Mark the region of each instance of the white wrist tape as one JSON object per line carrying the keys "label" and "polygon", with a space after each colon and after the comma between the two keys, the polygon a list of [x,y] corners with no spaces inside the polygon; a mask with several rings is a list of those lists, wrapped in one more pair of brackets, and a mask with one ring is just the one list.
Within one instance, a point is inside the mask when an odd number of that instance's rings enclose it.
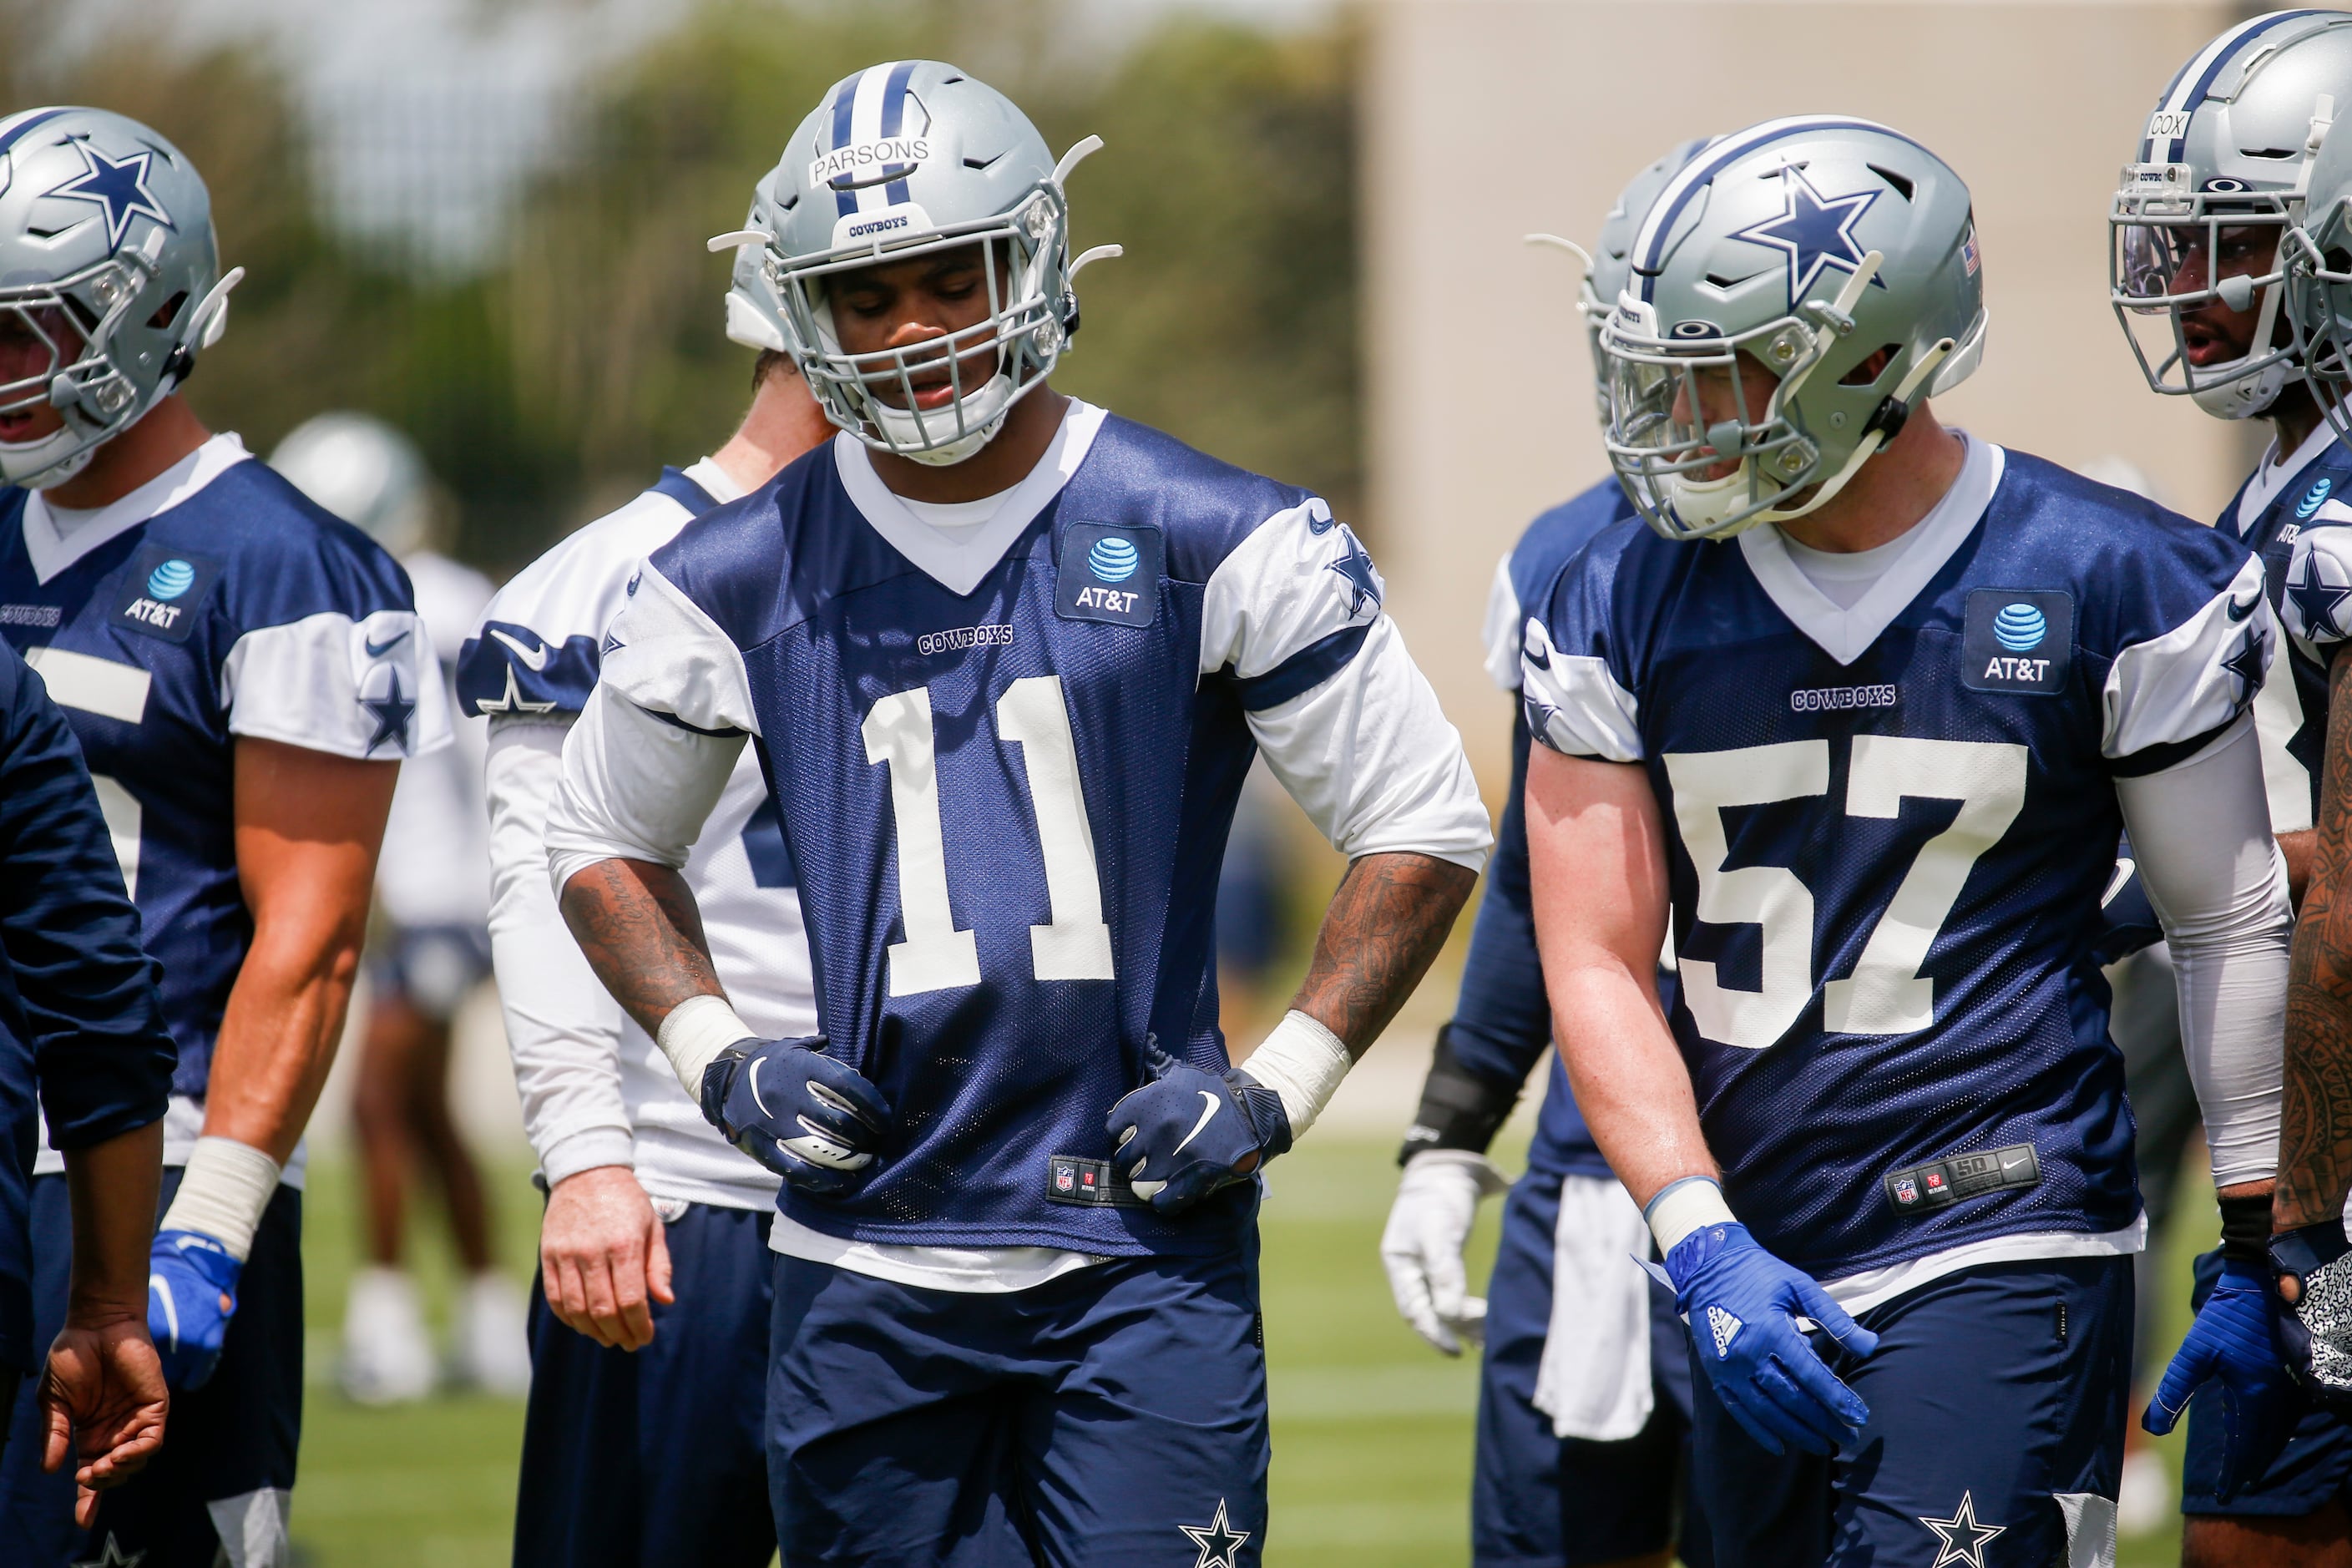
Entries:
{"label": "white wrist tape", "polygon": [[1275,1091],[1281,1101],[1295,1141],[1307,1131],[1354,1063],[1343,1043],[1324,1025],[1306,1014],[1292,1010],[1276,1026],[1241,1068],[1261,1086]]}
{"label": "white wrist tape", "polygon": [[705,1069],[724,1049],[741,1041],[758,1037],[756,1032],[744,1024],[723,995],[703,994],[689,998],[671,1010],[661,1025],[656,1042],[670,1062],[688,1095],[698,1102]]}
{"label": "white wrist tape", "polygon": [[216,1240],[240,1263],[248,1258],[257,1226],[279,1182],[280,1165],[261,1151],[226,1136],[200,1136],[192,1151],[175,1196],[158,1228],[195,1232]]}
{"label": "white wrist tape", "polygon": [[1654,1196],[1643,1214],[1663,1253],[1670,1251],[1691,1234],[1712,1224],[1738,1222],[1723,1196],[1719,1183],[1713,1177],[1691,1176],[1674,1181]]}

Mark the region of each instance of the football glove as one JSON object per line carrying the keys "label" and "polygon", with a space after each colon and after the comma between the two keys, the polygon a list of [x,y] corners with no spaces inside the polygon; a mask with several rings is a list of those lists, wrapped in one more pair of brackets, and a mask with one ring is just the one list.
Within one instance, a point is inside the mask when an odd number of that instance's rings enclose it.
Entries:
{"label": "football glove", "polygon": [[1682,1239],[1668,1254],[1664,1265],[1714,1392],[1741,1427],[1769,1453],[1777,1456],[1790,1448],[1824,1456],[1854,1440],[1870,1415],[1864,1401],[1832,1373],[1797,1321],[1808,1317],[1852,1355],[1867,1357],[1877,1346],[1877,1335],[1861,1327],[1810,1277],[1769,1254],[1737,1221],[1706,1225]]}
{"label": "football glove", "polygon": [[2263,1474],[2290,1439],[2305,1404],[2274,1344],[2273,1324],[2279,1312],[2267,1270],[2251,1258],[2221,1257],[2219,1275],[2197,1306],[2195,1320],[2141,1417],[2144,1429],[2156,1436],[2170,1433],[2195,1392],[2210,1382],[2217,1385],[2221,1405],[2223,1437],[2216,1499],[2225,1504]]}
{"label": "football glove", "polygon": [[704,1069],[699,1099],[702,1112],[730,1143],[799,1191],[819,1196],[839,1195],[855,1185],[858,1174],[871,1164],[891,1119],[890,1106],[872,1082],[853,1068],[823,1054],[824,1036],[786,1040],[746,1039],[721,1051]]}
{"label": "football glove", "polygon": [[149,1325],[170,1389],[194,1390],[203,1387],[217,1368],[229,1322],[236,1308],[236,1291],[243,1266],[219,1240],[194,1231],[170,1229],[159,1231],[152,1242],[149,1289]]}
{"label": "football glove", "polygon": [[1381,1255],[1399,1312],[1432,1346],[1448,1356],[1460,1355],[1464,1342],[1481,1342],[1486,1301],[1468,1294],[1464,1252],[1481,1198],[1507,1190],[1510,1182],[1488,1158],[1466,1150],[1424,1149],[1409,1159],[1381,1241]]}
{"label": "football glove", "polygon": [[2278,1299],[2285,1310],[2276,1320],[2275,1328],[2282,1357],[2312,1398],[2331,1408],[2352,1413],[2352,1264],[2343,1223],[2334,1218],[2271,1237],[2268,1247]]}
{"label": "football glove", "polygon": [[1131,1188],[1162,1215],[1178,1214],[1223,1187],[1250,1177],[1268,1160],[1291,1147],[1291,1127],[1278,1096],[1236,1068],[1219,1075],[1180,1061],[1160,1049],[1153,1038],[1146,1044],[1147,1081],[1114,1104],[1106,1124]]}

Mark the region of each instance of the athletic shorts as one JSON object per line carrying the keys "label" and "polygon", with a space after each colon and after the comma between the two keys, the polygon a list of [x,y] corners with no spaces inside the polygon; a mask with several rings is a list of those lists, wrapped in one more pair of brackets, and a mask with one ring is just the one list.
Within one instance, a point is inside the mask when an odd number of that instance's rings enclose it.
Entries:
{"label": "athletic shorts", "polygon": [[[137,1477],[101,1496],[96,1522],[87,1533],[74,1527],[71,1467],[47,1476],[39,1470],[45,1435],[32,1378],[16,1395],[5,1453],[0,1455],[0,1563],[14,1568],[58,1568],[92,1558],[166,1565],[209,1564],[224,1554],[230,1568],[278,1568],[287,1562],[287,1523],[299,1439],[304,1341],[300,1193],[281,1184],[265,1210],[238,1284],[237,1303],[216,1371],[200,1390],[173,1392],[164,1445]],[[71,1241],[66,1177],[58,1173],[35,1179],[32,1206],[37,1336],[45,1346],[63,1324]],[[167,1209],[184,1170],[165,1167],[161,1203]]]}
{"label": "athletic shorts", "polygon": [[1092,1265],[1031,1289],[995,1294],[926,1290],[794,1258],[777,1258],[768,1421],[772,1498],[787,1563],[1086,1568],[1255,1568],[1265,1539],[1269,1439],[1255,1234],[1245,1247],[1213,1258],[1135,1258]]}
{"label": "athletic shorts", "polygon": [[2133,1297],[2130,1258],[2118,1257],[1996,1263],[1949,1274],[1860,1315],[1863,1325],[1882,1336],[1877,1351],[1860,1361],[1832,1349],[1832,1365],[1872,1412],[1858,1443],[1835,1458],[1768,1455],[1729,1415],[1698,1372],[1694,1377],[1696,1480],[1719,1568],[1907,1568],[2111,1562],[2129,1377]]}
{"label": "athletic shorts", "polygon": [[1651,1285],[1654,1414],[1642,1432],[1623,1441],[1601,1442],[1555,1436],[1551,1417],[1533,1406],[1538,1373],[1549,1327],[1560,1175],[1531,1172],[1516,1182],[1505,1202],[1499,1248],[1488,1291],[1472,1500],[1473,1559],[1479,1568],[1570,1568],[1649,1555],[1682,1541],[1677,1555],[1687,1568],[1710,1568],[1704,1531],[1693,1518],[1677,1526],[1688,1463],[1691,1362],[1670,1291]]}
{"label": "athletic shorts", "polygon": [[692,1204],[666,1226],[675,1302],[651,1308],[656,1331],[650,1345],[633,1352],[599,1345],[558,1321],[537,1288],[530,1306],[532,1370],[520,1468],[513,1561],[541,1568],[765,1568],[777,1551],[766,1479],[764,1411],[773,1257],[766,1244],[773,1214]]}

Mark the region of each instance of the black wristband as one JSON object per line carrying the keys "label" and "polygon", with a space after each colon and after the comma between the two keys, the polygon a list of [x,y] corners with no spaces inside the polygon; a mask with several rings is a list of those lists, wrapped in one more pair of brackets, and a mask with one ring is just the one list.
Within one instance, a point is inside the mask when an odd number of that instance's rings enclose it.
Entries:
{"label": "black wristband", "polygon": [[1501,1089],[1463,1069],[1452,1050],[1450,1024],[1440,1029],[1432,1065],[1412,1124],[1408,1130],[1398,1158],[1401,1166],[1414,1154],[1426,1150],[1447,1149],[1484,1153],[1517,1101],[1518,1087]]}
{"label": "black wristband", "polygon": [[2273,1226],[2271,1196],[2266,1194],[2253,1196],[2226,1197],[2220,1198],[2221,1244],[2220,1249],[2224,1258],[2266,1265]]}

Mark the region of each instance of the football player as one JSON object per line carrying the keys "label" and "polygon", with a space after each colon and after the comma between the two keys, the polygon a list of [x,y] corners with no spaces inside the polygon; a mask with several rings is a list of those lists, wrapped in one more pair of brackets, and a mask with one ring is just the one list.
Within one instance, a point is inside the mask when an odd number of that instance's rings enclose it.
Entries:
{"label": "football player", "polygon": [[[2179,68],[2159,95],[2127,162],[2111,207],[2113,303],[2153,390],[2184,396],[2222,419],[2266,419],[2273,439],[2216,526],[2263,557],[2271,605],[2292,613],[2283,595],[2296,536],[2352,478],[2352,455],[2336,443],[2313,392],[2288,297],[2286,233],[2303,216],[2305,180],[2336,101],[2352,108],[2352,15],[2299,10],[2260,16],[2224,31]],[[2193,1563],[2315,1562],[2314,1552],[2340,1557],[2352,1529],[2344,1490],[2352,1481],[2352,1426],[2324,1408],[2303,1413],[2283,1454],[2266,1453],[2289,1432],[2249,1433],[2245,1454],[2232,1453],[2231,1427],[2249,1425],[2226,1393],[2193,1402],[2183,1475],[2184,1561]],[[2321,667],[2290,653],[2293,679],[2273,678],[2257,704],[2278,840],[2294,893],[2300,897],[2312,865],[2315,750],[2325,719],[2298,733],[2297,693],[2324,716],[2326,693]],[[2265,1268],[2250,1234],[2198,1261],[2197,1303],[2224,1280],[2259,1298]],[[2142,1417],[2148,1431],[2168,1432],[2182,1410],[2187,1363],[2168,1374]]]}
{"label": "football player", "polygon": [[[1634,242],[1629,281],[1601,333],[1611,373],[1610,457],[1642,516],[1604,531],[1556,579],[1527,626],[1522,683],[1534,737],[1525,802],[1542,965],[1578,1104],[1655,1234],[1704,1377],[1695,1394],[1695,1478],[1718,1563],[1949,1564],[1957,1561],[2105,1561],[2111,1552],[2131,1348],[2131,1254],[2144,1239],[2128,1110],[2093,947],[2124,824],[2179,967],[2186,1048],[2225,1202],[2267,1194],[2275,1150],[2288,903],[2249,710],[2274,637],[2259,562],[2226,535],[1937,423],[1929,401],[1973,371],[1983,345],[1982,263],[1965,184],[1929,150],[1883,125],[1824,115],[1770,121],[1711,144],[1654,201]],[[2190,1332],[2245,1408],[2273,1410],[2285,1396],[2257,1288],[2250,1306],[2229,1275]],[[1671,908],[1678,985],[1668,1015],[1652,981]],[[2267,1208],[2232,1212],[2231,1246],[2261,1247]]]}
{"label": "football player", "polygon": [[[422,1177],[443,1196],[464,1281],[456,1307],[454,1365],[468,1384],[518,1397],[529,1384],[522,1296],[497,1267],[478,1169],[451,1115],[447,1084],[454,1016],[488,970],[489,871],[482,793],[484,725],[457,721],[451,748],[402,772],[387,823],[375,891],[383,920],[367,947],[368,1011],[351,1106],[362,1182],[364,1263],[349,1281],[338,1381],[348,1397],[369,1405],[415,1400],[431,1392],[438,1372],[412,1278],[403,1267],[408,1186]],[[430,476],[413,441],[369,415],[330,411],[297,426],[270,455],[269,464],[320,505],[359,528],[396,558],[407,574],[446,688],[464,641],[493,593],[485,576],[427,546],[433,510]]]}
{"label": "football player", "polygon": [[[36,1475],[24,1436],[39,1415],[20,1393],[9,1456],[0,1466],[0,1561],[42,1566],[78,1557],[281,1564],[301,1406],[300,1138],[341,1030],[364,928],[375,857],[401,758],[447,743],[447,714],[404,575],[389,555],[249,456],[235,436],[209,433],[178,390],[221,329],[234,272],[220,276],[206,188],[184,154],[150,128],[107,110],[51,107],[0,119],[0,632],[40,674],[79,737],[161,981],[164,1016],[179,1052],[164,1136],[164,1209],[150,1264],[150,1324],[174,1390],[171,1442],[140,1477],[101,1497],[89,1547],[77,1552],[70,1483]],[[68,1310],[68,1183],[52,1173],[34,1184],[37,1322],[50,1333]]]}
{"label": "football player", "polygon": [[[1472,1508],[1474,1554],[1480,1563],[1664,1563],[1675,1538],[1688,1424],[1690,1368],[1670,1295],[1625,1265],[1627,1253],[1650,1249],[1641,1217],[1594,1144],[1556,1058],[1524,1176],[1512,1184],[1485,1153],[1552,1036],[1529,911],[1522,792],[1530,739],[1523,716],[1514,713],[1512,782],[1485,898],[1476,916],[1454,1017],[1440,1033],[1431,1071],[1399,1159],[1405,1171],[1381,1243],[1382,1257],[1400,1313],[1441,1352],[1458,1355],[1464,1341],[1485,1341]],[[1496,569],[1484,626],[1488,672],[1506,691],[1517,692],[1524,612],[1584,543],[1633,510],[1614,475],[1536,518]],[[1592,335],[1622,287],[1634,235],[1652,198],[1706,144],[1704,138],[1681,142],[1630,182],[1604,220],[1579,305]],[[1502,1238],[1487,1299],[1469,1297],[1462,1256],[1480,1198],[1508,1187]],[[1679,1534],[1682,1561],[1706,1568],[1705,1535],[1695,1512]],[[1608,393],[1597,341],[1592,357],[1603,414]]]}
{"label": "football player", "polygon": [[138,916],[125,893],[106,822],[70,726],[14,650],[0,641],[0,1130],[7,1152],[0,1162],[0,1399],[12,1407],[21,1381],[44,1351],[35,1340],[28,1195],[38,1103],[63,1161],[74,1226],[71,1299],[61,1331],[47,1350],[41,1388],[40,1463],[54,1471],[78,1448],[76,1514],[87,1521],[97,1494],[142,1468],[163,1437],[167,1398],[161,1364],[146,1327],[146,1266],[159,1184],[164,1117],[176,1051],[163,1021],[153,963],[141,944]]}
{"label": "football player", "polygon": [[[1064,180],[1092,139],[1059,161],[1013,102],[948,64],[898,60],[842,80],[794,133],[778,176],[773,222],[725,238],[755,247],[791,352],[839,435],[747,499],[698,518],[641,569],[566,755],[546,841],[565,917],[597,972],[730,1141],[782,1174],[768,1422],[772,1498],[787,1561],[1255,1563],[1263,1546],[1268,1439],[1255,1255],[1255,1173],[1303,1133],[1431,962],[1482,861],[1490,833],[1458,740],[1381,609],[1382,582],[1358,540],[1318,497],[1228,467],[1055,390],[1047,379],[1078,320]],[[1236,1069],[1216,1028],[1213,916],[1220,847],[1255,750],[1349,861],[1294,1007]],[[731,1009],[679,868],[753,737],[806,912],[821,1036],[769,1038]]]}
{"label": "football player", "polygon": [[[776,1175],[728,1144],[703,1117],[648,1036],[602,990],[557,913],[542,835],[567,733],[590,698],[609,627],[637,564],[697,515],[751,492],[833,432],[781,344],[753,250],[743,250],[727,301],[730,336],[760,350],[751,408],[736,435],[709,458],[664,474],[638,499],[568,537],[512,580],[492,602],[459,663],[460,705],[490,720],[488,789],[497,892],[490,933],[527,1131],[549,1190],[531,1327],[532,1373],[517,1510],[515,1561],[553,1568],[677,1564],[764,1568],[778,1548],[766,1488],[764,1409]],[[755,759],[746,752],[729,778],[685,869],[719,973],[737,1007],[764,1034],[784,1038],[814,1033],[817,1016],[792,863]],[[765,222],[772,182],[763,180],[750,222]]]}

